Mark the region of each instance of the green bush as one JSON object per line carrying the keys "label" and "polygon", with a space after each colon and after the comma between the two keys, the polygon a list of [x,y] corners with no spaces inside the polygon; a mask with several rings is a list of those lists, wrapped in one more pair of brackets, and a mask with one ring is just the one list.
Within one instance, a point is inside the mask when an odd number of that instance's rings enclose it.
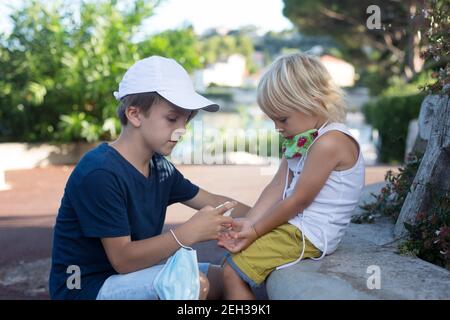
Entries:
{"label": "green bush", "polygon": [[230,103],[233,101],[233,94],[230,92],[219,92],[209,91],[205,93],[204,92],[203,96],[214,101],[219,99],[224,101]]}
{"label": "green bush", "polygon": [[409,123],[412,119],[418,118],[420,110],[421,103],[426,95],[422,93],[402,96],[382,96],[364,105],[363,110],[367,122],[379,131],[381,144],[380,151],[380,161],[386,163],[399,163],[403,162],[407,135]]}
{"label": "green bush", "polygon": [[359,207],[364,210],[362,214],[352,217],[352,223],[370,223],[374,222],[375,218],[382,215],[390,217],[395,224],[407,195],[410,189],[422,159],[423,155],[417,154],[419,155],[410,155],[407,164],[399,168],[397,174],[390,169],[385,176],[386,186],[382,188],[380,193],[378,195],[373,193],[372,195],[376,200],[373,202]]}
{"label": "green bush", "polygon": [[114,139],[118,132],[115,119],[117,103],[112,94],[117,87],[125,71],[137,60],[151,55],[158,54],[176,59],[189,71],[201,66],[196,37],[192,28],[166,31],[150,37],[138,32],[144,20],[152,15],[155,2],[142,0],[126,1],[74,1],[62,0],[49,3],[43,0],[25,1],[10,17],[13,28],[10,34],[4,34],[0,29],[0,141],[24,141],[28,142],[51,141],[96,141],[100,139]]}
{"label": "green bush", "polygon": [[400,248],[400,252],[404,254],[411,254],[450,270],[450,192],[437,195],[432,195],[432,205],[429,212],[420,212],[416,217],[416,224],[411,224],[405,223],[405,227],[409,234],[408,240],[403,243]]}

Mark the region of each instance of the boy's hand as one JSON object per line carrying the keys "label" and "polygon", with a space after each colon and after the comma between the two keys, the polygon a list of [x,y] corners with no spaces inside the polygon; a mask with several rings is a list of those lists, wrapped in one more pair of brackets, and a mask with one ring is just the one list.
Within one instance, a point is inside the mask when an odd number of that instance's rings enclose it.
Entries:
{"label": "boy's hand", "polygon": [[218,245],[223,247],[232,253],[237,253],[245,249],[256,240],[258,236],[254,228],[251,220],[246,218],[242,218],[238,219],[234,219],[232,223],[232,229],[224,231],[219,238]]}
{"label": "boy's hand", "polygon": [[185,223],[185,227],[183,229],[183,233],[189,236],[188,233],[190,234],[192,243],[209,240],[218,240],[221,231],[229,228],[232,224],[233,218],[222,216],[225,212],[233,208],[238,204],[234,201],[225,203],[224,205],[218,208],[214,208],[210,206],[206,206],[200,210],[195,214]]}
{"label": "boy's hand", "polygon": [[234,246],[236,241],[235,240],[231,235],[230,230],[231,232],[231,224],[230,227],[222,229],[224,230],[220,232],[218,239],[217,245],[224,248],[228,250],[229,247],[233,247]]}

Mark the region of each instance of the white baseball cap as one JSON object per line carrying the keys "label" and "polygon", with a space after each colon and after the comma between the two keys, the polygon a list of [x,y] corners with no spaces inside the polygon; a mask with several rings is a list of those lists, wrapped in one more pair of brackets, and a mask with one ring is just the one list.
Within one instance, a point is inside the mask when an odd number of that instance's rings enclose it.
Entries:
{"label": "white baseball cap", "polygon": [[158,56],[152,56],[138,61],[126,71],[119,85],[119,90],[114,92],[115,99],[119,100],[127,95],[132,94],[150,92],[156,92],[169,101],[180,108],[192,110],[203,109],[206,111],[215,112],[219,110],[219,105],[202,96],[195,91],[191,80],[185,69],[179,64],[175,60]]}

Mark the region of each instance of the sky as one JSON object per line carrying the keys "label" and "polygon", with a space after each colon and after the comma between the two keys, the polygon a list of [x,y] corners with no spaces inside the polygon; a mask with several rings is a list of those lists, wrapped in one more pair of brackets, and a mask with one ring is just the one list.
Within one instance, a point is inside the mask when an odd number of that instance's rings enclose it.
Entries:
{"label": "sky", "polygon": [[[163,31],[169,29],[179,28],[187,24],[192,24],[196,33],[200,34],[210,28],[216,28],[235,29],[242,26],[250,25],[254,25],[260,28],[262,32],[271,31],[280,31],[286,29],[292,28],[290,21],[282,15],[283,4],[283,0],[165,0],[155,10],[155,15],[150,18],[144,25],[145,33],[151,34]],[[11,26],[7,18],[10,12],[9,5],[16,7],[23,1],[11,0],[0,0],[0,31],[10,32]]]}
{"label": "sky", "polygon": [[282,0],[166,0],[166,2],[161,4],[155,11],[156,15],[150,19],[145,26],[150,29],[152,33],[182,26],[186,22],[193,24],[195,32],[200,34],[209,28],[218,27],[222,27],[228,29],[235,29],[242,26],[253,25],[260,27],[262,31],[279,31],[293,27],[290,21],[282,15],[283,4]]}

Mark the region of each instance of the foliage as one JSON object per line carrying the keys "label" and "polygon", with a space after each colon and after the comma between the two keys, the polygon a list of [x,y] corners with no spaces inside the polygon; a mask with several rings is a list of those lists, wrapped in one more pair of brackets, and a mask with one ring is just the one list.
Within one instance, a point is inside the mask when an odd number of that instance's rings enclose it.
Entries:
{"label": "foliage", "polygon": [[[323,0],[319,1],[313,0],[306,1],[292,0],[284,0],[285,6],[283,13],[298,27],[302,33],[312,34],[316,33],[329,35],[341,44],[346,56],[350,56],[362,63],[367,62],[367,58],[373,58],[374,64],[383,60],[383,68],[391,70],[392,74],[401,74],[402,70],[407,64],[404,52],[408,45],[408,38],[410,31],[410,3],[415,5],[415,1],[408,2],[388,1],[345,1]],[[381,10],[380,16],[383,29],[379,30],[371,30],[366,27],[366,22],[369,16],[366,11],[370,5],[377,5]],[[400,66],[401,70],[394,70],[395,65]],[[372,51],[366,50],[368,45]],[[375,50],[378,54],[372,54]]]}
{"label": "foliage", "polygon": [[154,54],[158,54],[174,58],[189,70],[202,66],[198,57],[197,39],[191,28],[169,31],[136,41],[140,26],[145,19],[151,16],[155,5],[160,1],[91,1],[71,2],[63,0],[49,4],[42,0],[28,1],[10,16],[14,28],[10,35],[0,34],[0,139],[4,141],[72,141],[110,139],[118,134],[118,122],[115,117],[117,102],[111,93],[117,88],[124,73],[136,60]]}
{"label": "foliage", "polygon": [[400,252],[404,254],[412,254],[430,262],[446,268],[450,270],[450,192],[433,195],[432,205],[429,212],[421,212],[416,216],[416,220],[414,224],[405,223],[405,227],[408,232],[408,240],[403,243],[400,248]]}
{"label": "foliage", "polygon": [[290,30],[284,30],[279,32],[271,31],[267,32],[264,36],[255,39],[255,50],[262,52],[264,52],[265,58],[265,64],[268,64],[281,54],[287,53],[290,51],[301,51],[308,52],[313,48],[321,48],[322,53],[329,53],[340,58],[342,58],[341,52],[339,50],[336,43],[327,36],[320,36],[316,34],[311,36],[300,34],[295,28]]}
{"label": "foliage", "polygon": [[196,35],[191,25],[185,29],[175,30],[167,30],[148,39],[139,43],[139,46],[144,56],[157,55],[174,58],[189,72],[204,66],[199,55],[201,47]]}
{"label": "foliage", "polygon": [[[427,212],[418,213],[413,224],[405,223],[405,227],[408,233],[407,240],[400,245],[399,252],[403,254],[413,255],[446,268],[450,270],[450,192],[438,192],[431,194],[432,204]],[[388,171],[385,178],[386,184],[378,195],[372,194],[375,199],[374,202],[360,206],[365,211],[360,215],[352,217],[352,223],[373,223],[377,217],[383,216],[387,216],[391,218],[394,223],[397,220],[407,195],[410,190],[422,159],[422,155],[410,155],[407,164],[399,168],[399,172]]]}
{"label": "foliage", "polygon": [[[434,57],[448,57],[448,24],[449,20],[448,0],[432,0],[428,1],[364,0],[355,2],[351,0],[284,0],[285,5],[283,13],[299,30],[302,34],[311,35],[328,35],[338,44],[345,60],[350,61],[355,65],[360,76],[359,84],[369,87],[371,95],[378,95],[388,84],[387,80],[394,76],[400,77],[406,82],[411,82],[424,68],[429,69],[430,65],[425,65],[420,53],[430,42]],[[368,13],[367,9],[375,4],[380,10],[380,28],[368,29],[367,22],[374,12]]]}
{"label": "foliage", "polygon": [[360,215],[354,216],[352,220],[353,223],[361,223],[366,222],[370,223],[374,222],[375,218],[382,215],[391,217],[394,222],[396,221],[415,177],[423,155],[409,155],[409,158],[406,164],[398,169],[398,174],[390,170],[385,175],[386,186],[382,188],[380,194],[371,194],[375,198],[374,202],[360,206],[365,211]]}
{"label": "foliage", "polygon": [[232,102],[233,100],[233,93],[228,90],[224,87],[218,87],[212,84],[211,84],[203,95],[209,99],[213,101],[217,100],[221,100],[227,102]]}
{"label": "foliage", "polygon": [[[396,162],[403,162],[404,158],[405,146],[409,123],[413,119],[418,117],[420,110],[421,103],[425,95],[421,93],[409,95],[397,95],[402,91],[399,87],[398,90],[393,90],[398,94],[393,96],[389,95],[380,97],[371,101],[364,105],[363,110],[367,122],[371,124],[379,131],[381,143],[380,152],[380,161],[387,163]],[[403,94],[407,94],[406,90]]]}
{"label": "foliage", "polygon": [[241,54],[246,58],[247,68],[251,73],[256,72],[256,67],[254,66],[253,59],[254,48],[253,43],[249,36],[239,33],[234,33],[225,35],[221,35],[216,33],[212,33],[207,35],[200,40],[200,50],[204,64],[211,64],[219,61],[223,61],[233,54]]}
{"label": "foliage", "polygon": [[429,45],[422,53],[422,57],[429,62],[429,67],[436,71],[432,75],[435,79],[434,83],[430,83],[422,87],[426,91],[430,91],[434,93],[440,92],[444,85],[450,83],[450,3],[445,0],[432,0],[430,8],[424,9],[423,14],[427,18],[428,24],[428,29],[425,33],[429,40]]}

